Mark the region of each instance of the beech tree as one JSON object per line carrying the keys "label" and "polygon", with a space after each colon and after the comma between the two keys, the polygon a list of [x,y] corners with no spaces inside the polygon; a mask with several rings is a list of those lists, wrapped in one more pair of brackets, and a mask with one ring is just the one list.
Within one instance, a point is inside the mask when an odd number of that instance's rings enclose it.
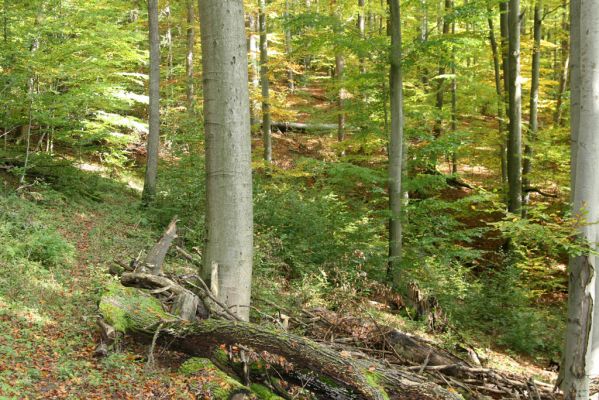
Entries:
{"label": "beech tree", "polygon": [[508,199],[508,208],[510,212],[517,213],[521,211],[522,195],[522,145],[521,122],[521,105],[522,101],[520,67],[520,0],[509,0],[508,23],[508,34],[509,38],[508,55],[509,74],[508,78],[509,88],[509,127],[507,164],[509,192]]}
{"label": "beech tree", "polygon": [[390,7],[391,15],[390,19],[391,37],[392,41],[391,48],[390,83],[391,119],[391,130],[389,148],[389,206],[391,214],[389,222],[389,260],[388,275],[395,284],[399,284],[400,273],[399,269],[402,252],[402,226],[401,217],[403,197],[402,188],[403,142],[403,126],[404,122],[403,109],[402,76],[401,60],[402,54],[400,5],[399,0],[390,0]]}
{"label": "beech tree", "polygon": [[264,160],[269,164],[272,160],[272,148],[271,125],[270,98],[269,78],[268,57],[267,19],[266,10],[266,0],[259,0],[259,19],[260,41],[260,75],[262,95],[262,127],[264,147]]}
{"label": "beech tree", "polygon": [[187,84],[186,88],[187,106],[188,110],[192,115],[194,112],[195,97],[194,90],[194,57],[195,35],[195,8],[193,0],[187,0],[187,45],[186,68],[186,72]]}
{"label": "beech tree", "polygon": [[248,69],[243,4],[242,0],[202,0],[200,4],[200,11],[204,98],[204,112],[206,144],[206,245],[204,257],[204,276],[209,277],[220,301],[228,305],[238,317],[248,321],[251,288],[253,249],[253,221],[249,94],[248,85]]}
{"label": "beech tree", "polygon": [[572,0],[570,4],[571,14],[571,55],[572,99],[571,104],[572,138],[573,213],[579,222],[579,233],[581,238],[589,243],[590,249],[584,254],[571,258],[569,276],[568,319],[563,363],[561,369],[563,376],[562,388],[566,400],[575,399],[588,399],[590,395],[589,389],[590,379],[598,375],[599,368],[598,355],[599,332],[595,318],[598,313],[595,303],[597,290],[596,267],[598,259],[596,255],[598,236],[597,222],[599,218],[599,146],[597,102],[599,95],[599,27],[596,23],[599,19],[599,9],[593,1]]}
{"label": "beech tree", "polygon": [[149,128],[147,142],[147,157],[146,168],[142,201],[145,203],[151,202],[156,193],[156,184],[160,142],[160,41],[158,11],[158,0],[148,0],[149,34],[150,58],[149,89]]}
{"label": "beech tree", "polygon": [[[525,151],[523,165],[523,187],[524,191],[522,204],[526,207],[529,203],[530,197],[529,187],[530,189],[530,174],[532,169],[533,145],[537,138],[538,128],[538,111],[539,93],[540,65],[541,51],[540,47],[541,43],[542,15],[542,0],[536,0],[534,10],[534,41],[532,63],[531,92],[530,97],[528,138],[528,142],[525,147]],[[523,208],[523,216],[526,216],[527,212],[526,208]]]}

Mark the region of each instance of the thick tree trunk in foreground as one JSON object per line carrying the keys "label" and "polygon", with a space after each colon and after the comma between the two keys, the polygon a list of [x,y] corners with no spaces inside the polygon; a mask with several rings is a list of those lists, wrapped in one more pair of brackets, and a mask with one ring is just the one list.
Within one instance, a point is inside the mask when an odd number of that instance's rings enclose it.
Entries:
{"label": "thick tree trunk in foreground", "polygon": [[268,55],[267,23],[266,6],[266,0],[259,0],[259,18],[260,40],[260,75],[262,94],[262,124],[264,151],[264,160],[268,163],[272,162],[272,146],[271,123],[270,101],[269,78]]}
{"label": "thick tree trunk in foreground", "polygon": [[[572,115],[573,159],[576,163],[573,205],[573,215],[580,219],[579,231],[581,238],[588,242],[592,249],[596,250],[599,231],[596,224],[599,219],[599,146],[597,100],[599,96],[599,33],[599,9],[594,1],[571,0],[572,50],[571,60],[576,71],[572,76],[574,85],[578,85],[573,93]],[[564,380],[562,386],[566,400],[577,399],[588,399],[590,379],[598,375],[599,365],[597,361],[599,334],[595,321],[599,311],[595,305],[597,264],[598,258],[595,254],[588,253],[571,259],[569,288],[568,319],[564,357],[562,368]],[[574,102],[580,101],[579,105]]]}
{"label": "thick tree trunk in foreground", "polygon": [[158,0],[148,0],[149,34],[150,58],[149,89],[149,131],[147,141],[147,161],[142,199],[144,203],[149,203],[154,199],[156,192],[156,184],[158,165],[160,138],[160,42],[158,12]]}
{"label": "thick tree trunk in foreground", "polygon": [[530,111],[528,137],[528,142],[525,147],[523,166],[523,204],[525,208],[523,208],[523,216],[525,217],[527,212],[526,207],[529,203],[530,193],[527,189],[530,188],[530,180],[529,176],[532,170],[533,145],[537,138],[538,128],[538,109],[539,91],[541,46],[542,12],[542,0],[535,1],[534,16],[534,42],[532,62],[531,95],[530,93]]}
{"label": "thick tree trunk in foreground", "polygon": [[391,34],[392,38],[390,76],[391,102],[391,131],[389,147],[389,206],[391,214],[389,222],[389,255],[388,278],[396,285],[400,284],[400,269],[402,250],[402,223],[401,218],[403,198],[402,187],[402,173],[404,140],[403,135],[403,102],[401,56],[402,52],[401,41],[401,21],[399,0],[390,0],[391,18]]}
{"label": "thick tree trunk in foreground", "polygon": [[251,152],[247,52],[244,24],[243,0],[202,0],[200,10],[204,83],[204,114],[205,118],[207,199],[206,218],[206,247],[204,257],[204,277],[213,275],[212,286],[218,288],[218,299],[229,306],[242,319],[247,320],[249,316],[253,252],[253,217]]}
{"label": "thick tree trunk in foreground", "polygon": [[508,58],[509,70],[509,126],[508,149],[507,161],[509,193],[508,200],[508,210],[513,213],[520,213],[522,202],[522,145],[521,122],[521,104],[522,100],[521,89],[520,62],[520,0],[509,0],[508,24],[509,38],[509,54]]}

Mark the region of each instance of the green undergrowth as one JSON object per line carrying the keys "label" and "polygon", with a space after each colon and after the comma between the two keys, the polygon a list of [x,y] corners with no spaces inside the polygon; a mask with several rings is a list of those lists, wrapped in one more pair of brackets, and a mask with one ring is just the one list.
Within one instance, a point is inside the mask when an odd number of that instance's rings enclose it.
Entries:
{"label": "green undergrowth", "polygon": [[81,170],[71,164],[63,165],[55,163],[49,168],[35,167],[28,176],[27,183],[37,183],[16,193],[13,176],[0,174],[0,287],[0,399],[40,398],[125,398],[142,393],[153,393],[169,398],[186,398],[186,382],[170,379],[167,374],[145,370],[145,357],[129,351],[117,352],[102,360],[92,357],[97,341],[95,323],[99,298],[109,277],[105,272],[113,260],[127,261],[149,246],[160,232],[137,206],[138,194],[126,183]]}
{"label": "green undergrowth", "polygon": [[[143,390],[172,397],[183,396],[193,385],[182,374],[148,373],[145,368],[146,353],[126,349],[100,361],[91,357],[97,340],[94,336],[97,304],[111,278],[105,272],[114,259],[126,262],[151,246],[173,215],[180,216],[180,244],[190,249],[202,247],[204,227],[203,212],[204,190],[203,158],[184,156],[177,163],[161,165],[157,202],[145,209],[139,208],[140,180],[135,174],[119,175],[104,170],[90,171],[71,161],[58,163],[35,158],[26,180],[34,185],[15,193],[15,174],[0,175],[0,283],[0,397],[17,398],[45,393],[49,396],[81,398],[82,394],[123,397]],[[564,305],[538,306],[539,297],[562,290],[564,284],[557,269],[549,280],[539,276],[539,265],[556,265],[563,253],[577,248],[568,237],[568,226],[552,215],[552,209],[535,214],[526,222],[509,218],[500,210],[498,193],[473,192],[459,198],[445,198],[438,193],[449,190],[434,177],[418,177],[409,182],[415,194],[409,203],[405,226],[404,276],[419,283],[424,291],[435,295],[450,318],[450,324],[481,347],[492,346],[510,353],[532,355],[541,361],[556,357],[562,337]],[[366,299],[382,300],[380,289],[386,278],[387,257],[385,184],[380,170],[341,164],[329,170],[318,160],[298,161],[292,171],[261,170],[254,175],[255,223],[255,304],[264,312],[275,314],[272,302],[291,310],[322,306],[343,312],[359,310],[354,306]],[[492,236],[515,236],[517,257],[510,264],[500,250],[477,246]],[[398,317],[406,330],[423,329],[422,323],[408,320],[412,311]],[[488,223],[470,224],[470,219],[495,215]],[[183,265],[182,261],[168,257],[167,269]],[[557,249],[538,258],[546,248]],[[448,333],[448,342],[461,341]],[[257,322],[265,315],[251,313]]]}

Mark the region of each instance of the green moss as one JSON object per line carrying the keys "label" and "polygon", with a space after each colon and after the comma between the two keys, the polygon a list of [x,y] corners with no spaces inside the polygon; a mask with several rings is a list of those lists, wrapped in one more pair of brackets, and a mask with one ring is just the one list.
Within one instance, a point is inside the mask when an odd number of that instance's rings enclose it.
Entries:
{"label": "green moss", "polygon": [[366,370],[365,372],[364,370],[364,377],[365,375],[367,381],[370,386],[378,390],[383,396],[384,400],[388,400],[390,399],[384,388],[380,383],[380,376],[375,372]]}
{"label": "green moss", "polygon": [[189,376],[196,375],[200,375],[205,379],[202,379],[202,394],[207,396],[211,399],[216,400],[228,400],[234,393],[250,393],[249,389],[219,369],[207,358],[191,358],[181,365],[179,372]]}
{"label": "green moss", "polygon": [[251,384],[250,388],[254,394],[255,393],[259,400],[283,400],[283,398],[279,396],[272,393],[272,391],[265,386],[258,384]]}
{"label": "green moss", "polygon": [[185,375],[192,375],[201,372],[206,369],[215,368],[211,361],[205,358],[193,357],[184,362],[179,368],[179,372]]}
{"label": "green moss", "polygon": [[174,318],[163,310],[161,303],[158,300],[138,289],[125,287],[117,282],[111,282],[108,285],[99,305],[100,311],[106,322],[113,326],[118,332],[128,332],[141,331],[166,320]]}

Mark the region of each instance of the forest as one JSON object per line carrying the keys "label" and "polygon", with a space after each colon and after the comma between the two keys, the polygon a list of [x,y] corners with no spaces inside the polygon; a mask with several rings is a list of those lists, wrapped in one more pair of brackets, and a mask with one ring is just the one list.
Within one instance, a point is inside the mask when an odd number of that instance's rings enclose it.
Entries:
{"label": "forest", "polygon": [[0,399],[212,399],[219,400],[599,399],[599,282],[596,277],[599,206],[599,4],[590,0],[0,0]]}

